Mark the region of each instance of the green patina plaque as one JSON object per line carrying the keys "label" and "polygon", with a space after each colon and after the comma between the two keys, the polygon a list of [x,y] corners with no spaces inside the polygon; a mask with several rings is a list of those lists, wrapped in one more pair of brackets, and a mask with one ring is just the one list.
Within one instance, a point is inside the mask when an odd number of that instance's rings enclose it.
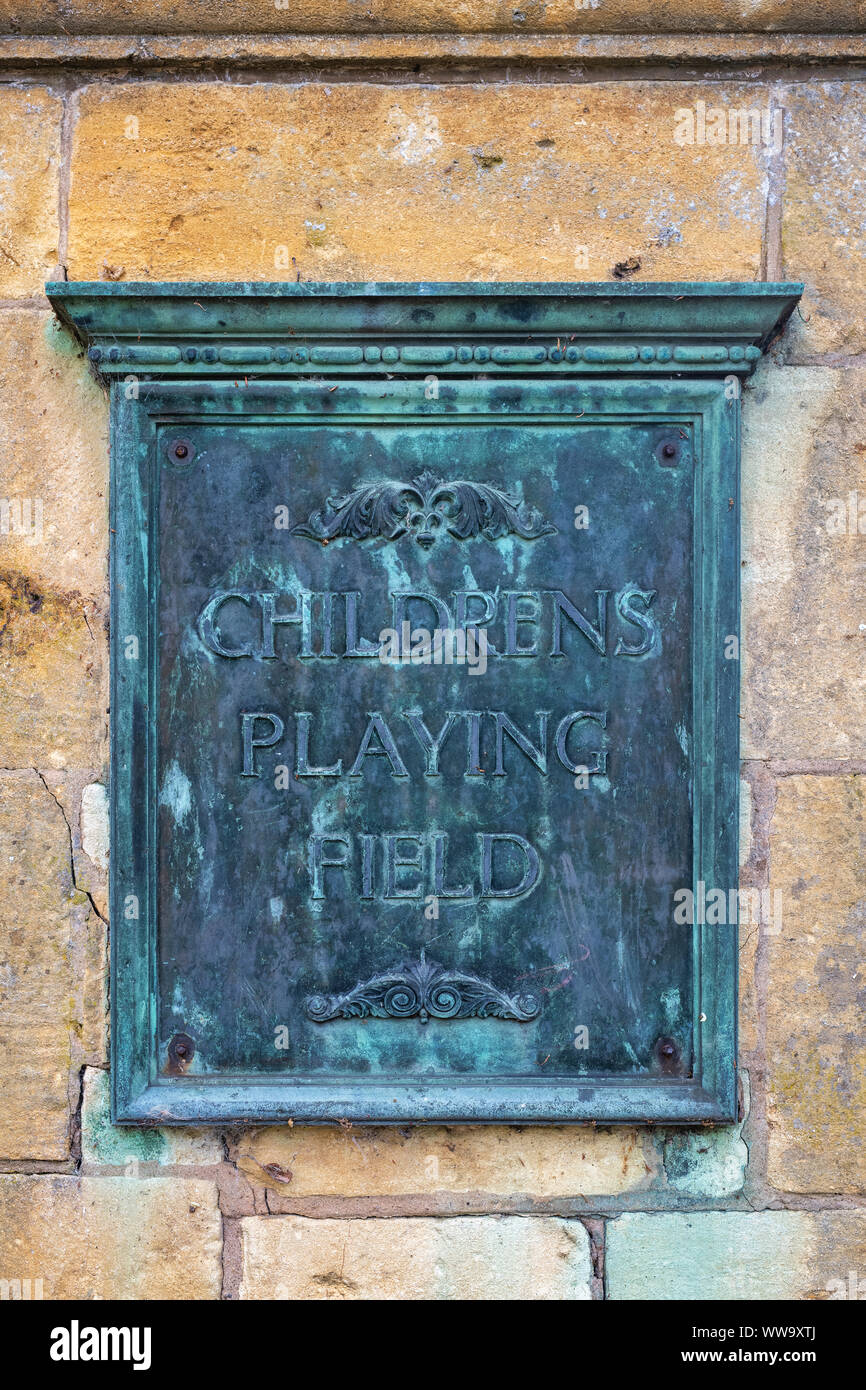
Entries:
{"label": "green patina plaque", "polygon": [[83,340],[112,393],[112,829],[111,892],[114,1118],[129,1123],[267,1121],[725,1121],[736,1116],[736,913],[705,910],[737,899],[739,406],[741,382],[796,303],[799,286],[382,286],[50,285],[52,303]]}

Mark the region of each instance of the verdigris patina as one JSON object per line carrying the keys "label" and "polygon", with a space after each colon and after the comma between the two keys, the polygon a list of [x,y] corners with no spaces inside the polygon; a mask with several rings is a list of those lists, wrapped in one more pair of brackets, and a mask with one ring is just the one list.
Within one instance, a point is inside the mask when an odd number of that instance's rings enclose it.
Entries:
{"label": "verdigris patina", "polygon": [[112,392],[112,958],[114,1114],[119,1123],[267,1121],[719,1121],[735,1116],[736,924],[674,911],[685,892],[701,903],[737,888],[739,400],[741,382],[797,303],[799,285],[112,285],[49,285],[56,311],[78,333]]}

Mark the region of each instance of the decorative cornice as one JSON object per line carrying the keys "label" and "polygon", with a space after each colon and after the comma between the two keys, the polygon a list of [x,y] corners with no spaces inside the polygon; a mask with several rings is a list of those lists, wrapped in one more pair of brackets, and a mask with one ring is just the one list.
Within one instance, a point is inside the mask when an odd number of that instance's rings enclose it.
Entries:
{"label": "decorative cornice", "polygon": [[426,960],[423,953],[418,962],[404,962],[357,984],[345,994],[311,995],[305,1001],[306,1014],[313,1022],[323,1023],[341,1019],[370,1017],[400,1019],[418,1018],[425,1025],[431,1017],[438,1020],[477,1018],[496,1018],[528,1023],[538,1015],[540,1004],[536,996],[530,993],[508,994],[481,977],[444,967],[433,961]]}
{"label": "decorative cornice", "polygon": [[329,67],[419,69],[459,66],[462,72],[509,66],[516,72],[532,67],[534,73],[565,68],[577,74],[593,68],[613,68],[616,81],[621,70],[657,64],[682,69],[692,65],[741,71],[745,65],[789,65],[796,62],[832,66],[866,59],[866,38],[859,32],[845,32],[844,19],[835,25],[825,9],[826,32],[804,32],[802,26],[790,32],[658,32],[658,18],[653,32],[611,33],[468,32],[456,33],[250,33],[143,33],[140,17],[134,34],[17,33],[0,35],[0,69],[97,69],[101,74],[200,69],[203,64],[229,65],[233,71],[315,69],[319,78]]}
{"label": "decorative cornice", "polygon": [[537,375],[748,375],[768,343],[781,331],[803,291],[800,284],[525,284],[133,284],[97,282],[46,286],[53,307],[86,346],[93,366],[106,378],[136,374],[184,378],[307,377],[318,375]]}

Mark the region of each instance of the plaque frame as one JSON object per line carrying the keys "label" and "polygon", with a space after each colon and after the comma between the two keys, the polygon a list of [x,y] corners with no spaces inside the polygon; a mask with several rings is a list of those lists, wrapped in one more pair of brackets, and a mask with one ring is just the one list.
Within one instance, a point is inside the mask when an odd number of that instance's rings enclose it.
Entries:
{"label": "plaque frame", "polygon": [[[527,1078],[458,1076],[406,1080],[339,1075],[278,1079],[263,1074],[222,1076],[188,1071],[183,1043],[157,1054],[156,785],[155,604],[151,564],[158,424],[267,414],[279,403],[308,411],[331,382],[370,380],[370,413],[436,418],[437,400],[407,405],[406,379],[430,373],[453,382],[465,410],[482,411],[490,383],[521,379],[532,418],[551,418],[549,384],[566,379],[572,386],[569,409],[621,420],[643,418],[691,426],[695,441],[694,537],[694,878],[726,890],[738,880],[739,662],[724,660],[721,635],[739,635],[739,517],[740,383],[783,329],[803,290],[800,284],[262,284],[111,283],[50,283],[46,290],[57,315],[85,345],[91,365],[111,391],[111,947],[112,1119],[117,1124],[358,1123],[728,1123],[737,1118],[736,1021],[737,929],[695,925],[693,936],[695,1066],[691,1076],[676,1075],[661,1057],[656,1072],[626,1077]],[[140,635],[141,660],[125,661],[120,646],[128,633]],[[327,418],[340,418],[339,391]]]}

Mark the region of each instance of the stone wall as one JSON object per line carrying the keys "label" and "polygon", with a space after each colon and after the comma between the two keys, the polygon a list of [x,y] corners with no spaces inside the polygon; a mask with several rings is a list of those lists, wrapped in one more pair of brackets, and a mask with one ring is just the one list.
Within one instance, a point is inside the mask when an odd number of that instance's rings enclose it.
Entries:
{"label": "stone wall", "polygon": [[[287,9],[268,2],[0,0],[0,494],[9,504],[0,529],[0,913],[0,1057],[0,1279],[41,1280],[45,1297],[594,1299],[847,1296],[866,1272],[866,1044],[863,1039],[866,817],[866,587],[866,203],[866,45],[846,0],[668,0],[651,8],[634,0],[507,4],[300,0]],[[42,297],[45,279],[611,279],[615,268],[644,280],[804,279],[803,307],[744,393],[743,885],[770,889],[768,921],[742,929],[741,1028],[742,1119],[732,1128],[267,1128],[232,1132],[113,1129],[107,1103],[107,398]],[[784,138],[719,144],[676,142],[677,112],[710,108],[783,112]]]}

